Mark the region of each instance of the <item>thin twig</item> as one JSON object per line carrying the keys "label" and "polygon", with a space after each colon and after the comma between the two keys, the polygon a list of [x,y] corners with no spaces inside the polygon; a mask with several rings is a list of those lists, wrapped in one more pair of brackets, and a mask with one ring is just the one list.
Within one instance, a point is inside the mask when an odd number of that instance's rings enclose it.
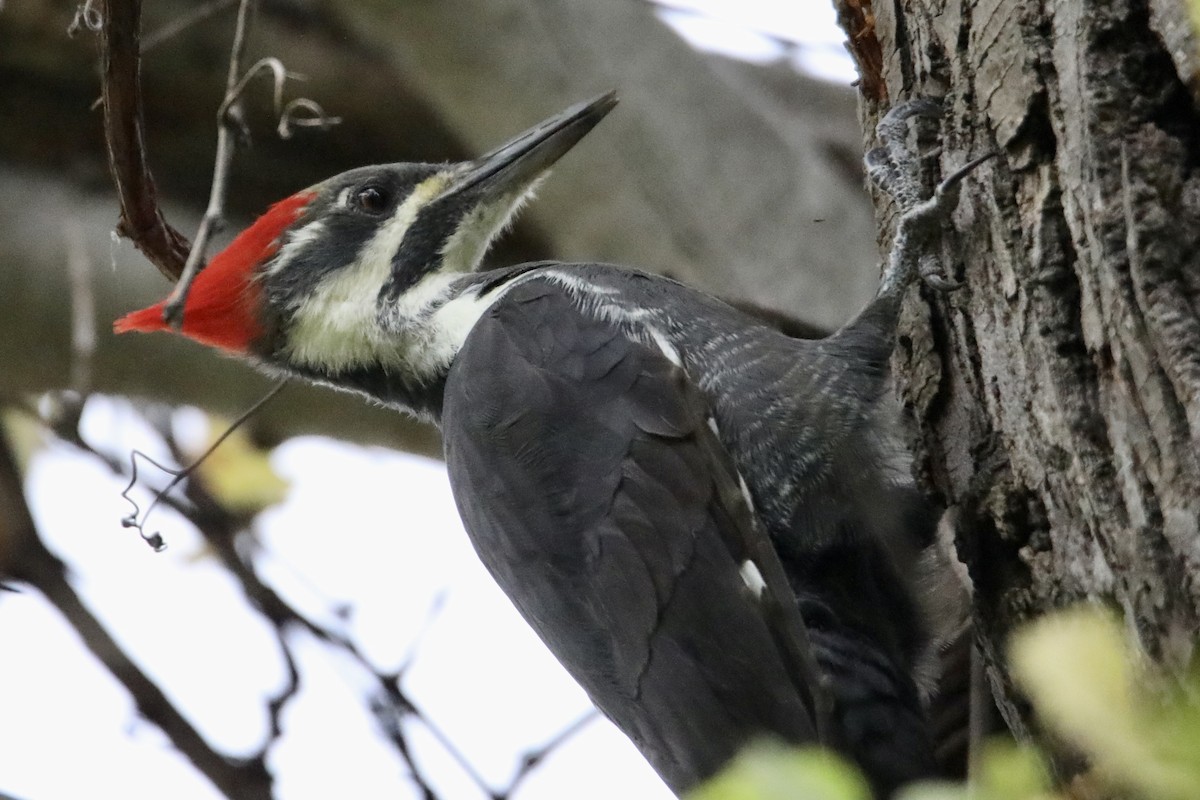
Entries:
{"label": "thin twig", "polygon": [[275,632],[281,655],[284,660],[287,672],[287,680],[282,690],[268,702],[268,711],[270,726],[270,733],[257,755],[258,759],[265,760],[271,747],[282,736],[282,713],[286,706],[298,693],[301,686],[301,676],[287,637],[286,625],[276,626]]}
{"label": "thin twig", "polygon": [[421,645],[444,609],[448,593],[444,588],[436,593],[424,618],[421,626],[409,641],[407,651],[393,677],[395,681],[399,682],[415,661]]}
{"label": "thin twig", "polygon": [[96,346],[96,315],[92,274],[92,266],[87,254],[82,225],[75,217],[69,217],[64,223],[64,236],[66,244],[71,303],[72,338],[70,387],[83,399],[91,391],[92,363]]}
{"label": "thin twig", "polygon": [[[409,713],[413,713],[404,697],[399,703],[391,696],[396,687],[385,684],[383,693],[372,697],[370,701],[370,709],[375,716],[382,732],[389,739],[408,768],[409,777],[420,792],[423,800],[439,800],[439,796],[423,773],[411,751],[403,726],[403,717]],[[378,675],[373,669],[367,668],[373,674]]]}
{"label": "thin twig", "polygon": [[229,60],[225,98],[218,111],[218,134],[213,176],[208,205],[178,280],[164,307],[163,316],[168,323],[176,327],[182,325],[183,307],[192,282],[202,267],[209,239],[215,228],[223,221],[227,182],[235,147],[235,125],[241,117],[240,93],[238,86],[241,79],[241,64],[246,50],[248,21],[251,0],[240,0],[234,37]]}
{"label": "thin twig", "polygon": [[[200,481],[187,483],[186,495],[193,505],[187,509],[181,504],[172,504],[187,519],[192,523],[217,554],[222,563],[240,584],[248,601],[280,631],[289,625],[295,625],[309,632],[319,640],[344,652],[375,680],[379,690],[373,707],[381,721],[387,722],[385,732],[409,770],[410,776],[426,800],[440,800],[414,759],[400,723],[401,717],[407,713],[416,713],[396,684],[397,676],[383,675],[347,635],[329,628],[311,619],[297,610],[259,577],[245,551],[237,546],[238,535],[243,529],[243,523],[216,500]],[[170,431],[159,427],[165,442],[175,458],[181,460],[182,454]],[[272,743],[269,739],[262,751],[264,755]],[[282,696],[282,703],[287,701],[286,691]],[[163,495],[165,503],[173,503]]]}
{"label": "thin twig", "polygon": [[[142,55],[147,53],[182,33],[189,28],[236,4],[239,0],[210,0],[210,2],[167,23],[145,37],[142,43]],[[103,96],[96,98],[88,110],[94,110],[103,104]]]}
{"label": "thin twig", "polygon": [[161,690],[132,660],[85,605],[68,582],[66,565],[46,548],[39,535],[24,496],[21,478],[4,432],[0,427],[0,543],[0,572],[37,589],[76,631],[87,648],[128,691],[140,715],[162,730],[176,748],[226,797],[241,800],[270,800],[272,779],[263,760],[235,761],[215,751]]}
{"label": "thin twig", "polygon": [[72,37],[81,30],[99,31],[102,24],[101,12],[95,7],[96,0],[85,0],[77,9],[71,23],[67,29],[68,36]]}
{"label": "thin twig", "polygon": [[236,4],[240,0],[209,0],[209,1],[181,15],[145,36],[142,47],[142,54],[147,53],[191,27],[223,11]]}
{"label": "thin twig", "polygon": [[428,715],[423,712],[401,687],[397,676],[384,676],[376,674],[385,682],[389,697],[403,709],[417,718],[432,735],[442,748],[459,766],[470,779],[482,790],[492,796],[496,795],[481,774],[454,742]]}
{"label": "thin twig", "polygon": [[188,257],[189,244],[186,238],[167,223],[158,204],[157,191],[146,158],[142,96],[140,80],[140,0],[107,0],[100,30],[105,141],[108,150],[109,164],[122,210],[116,232],[131,239],[137,248],[169,279],[177,280]]}
{"label": "thin twig", "polygon": [[323,130],[341,123],[342,117],[328,116],[319,104],[308,98],[296,98],[289,102],[282,110],[277,128],[278,135],[283,139],[290,139],[293,127],[317,128]]}
{"label": "thin twig", "polygon": [[[193,244],[168,224],[162,214],[146,158],[140,77],[140,0],[108,0],[111,6],[101,20],[102,81],[106,141],[111,169],[122,209],[116,232],[133,240],[136,247],[165,275],[177,283],[164,307],[164,320],[178,328],[182,323],[183,309],[191,283],[203,266],[209,240],[222,223],[228,181],[238,133],[245,133],[241,100],[245,87],[256,76],[267,70],[275,75],[273,100],[280,138],[289,138],[294,127],[327,128],[342,121],[326,114],[317,102],[302,98],[283,106],[282,95],[284,79],[301,77],[287,72],[278,58],[261,59],[243,75],[241,68],[247,45],[248,20],[252,0],[240,0],[236,28],[230,54],[224,99],[217,113],[217,149],[208,204]],[[146,38],[146,50],[231,4],[236,0],[213,0]]]}
{"label": "thin twig", "polygon": [[494,800],[509,800],[522,782],[552,753],[590,724],[600,718],[597,710],[593,708],[581,716],[539,747],[529,751],[522,757],[521,764],[508,785],[503,791],[494,796]]}
{"label": "thin twig", "polygon": [[[169,493],[177,485],[188,477],[230,436],[282,390],[287,383],[287,379],[282,379],[248,409],[236,418],[226,429],[204,452],[185,468],[177,470],[168,467],[158,462],[139,450],[133,450],[130,459],[131,466],[129,483],[121,493],[121,497],[131,504],[133,511],[121,520],[123,526],[136,528],[144,539],[157,552],[164,550],[166,545],[159,533],[147,534],[144,528],[151,513]],[[173,476],[172,480],[162,489],[158,491],[143,514],[138,504],[129,494],[138,482],[138,473],[137,462],[138,456],[162,471]]]}
{"label": "thin twig", "polygon": [[[378,713],[396,722],[385,731],[408,768],[410,776],[426,800],[440,800],[414,758],[399,722],[404,714],[417,715],[436,736],[447,742],[445,735],[425,718],[398,686],[399,674],[389,675],[380,672],[348,636],[321,625],[298,611],[261,580],[237,544],[237,536],[245,524],[227,510],[199,482],[189,482],[187,489],[188,506],[162,492],[154,500],[170,506],[194,525],[242,587],[248,601],[274,625],[288,676],[284,688],[267,703],[271,732],[256,756],[230,766],[230,773],[250,786],[252,790],[226,794],[232,798],[268,796],[270,776],[265,770],[265,757],[282,731],[282,711],[299,690],[301,676],[284,631],[292,624],[310,632],[315,638],[348,654],[377,683]],[[3,470],[0,463],[0,545],[0,574],[29,583],[42,590],[57,605],[58,588],[47,589],[47,581],[31,579],[30,574],[44,572],[29,566],[39,561],[28,557],[23,546],[11,547],[13,538],[5,527],[8,507]],[[190,739],[174,725],[179,713],[162,697],[160,713],[145,715],[165,730],[175,743],[224,791],[226,775],[211,775],[202,753],[192,754]],[[115,472],[124,472],[122,465],[89,446],[76,432],[67,441],[102,459]],[[96,631],[80,629],[89,648],[93,641],[106,641],[107,632],[92,619]],[[141,675],[132,679],[131,692],[138,698],[154,696],[157,687],[144,688]],[[182,455],[173,437],[164,436],[175,458],[180,461]],[[233,431],[231,427],[198,459],[199,463]],[[278,385],[243,416],[247,417],[280,389]],[[254,782],[264,775],[268,793],[261,796]],[[429,611],[431,620],[441,609],[440,595]],[[178,475],[195,468],[177,472],[138,453],[167,472]],[[62,611],[79,628],[72,609]],[[470,775],[479,781],[478,773],[468,764],[464,765]],[[111,655],[120,663],[124,656],[113,647]],[[137,481],[135,459],[130,486]],[[113,661],[104,661],[117,675]],[[0,446],[3,442],[3,432],[0,428]]]}
{"label": "thin twig", "polygon": [[[282,631],[291,624],[307,631],[319,640],[347,654],[376,684],[372,707],[384,732],[408,768],[409,776],[425,800],[439,800],[439,796],[416,761],[403,729],[403,717],[412,716],[419,720],[463,771],[487,796],[494,798],[509,798],[517,786],[550,752],[585,726],[595,715],[594,711],[573,723],[541,747],[526,754],[510,785],[497,793],[446,733],[414,702],[401,685],[405,673],[411,665],[424,630],[441,611],[445,595],[439,594],[432,603],[425,625],[415,638],[399,669],[390,673],[379,670],[348,635],[315,621],[292,606],[258,576],[244,548],[237,547],[237,536],[245,524],[219,503],[199,481],[187,484],[187,505],[162,492],[156,499],[176,510],[194,525],[241,586],[249,602],[272,623],[280,634],[280,642],[289,676],[284,688],[268,705],[274,731],[278,725],[282,710],[298,690],[299,677]],[[183,460],[178,445],[166,430],[162,430],[166,444],[176,459]],[[277,734],[266,742],[254,761],[264,758]],[[101,455],[84,443],[75,441],[90,452]],[[173,472],[170,468],[159,465],[164,471]],[[119,463],[114,469],[122,471]]]}

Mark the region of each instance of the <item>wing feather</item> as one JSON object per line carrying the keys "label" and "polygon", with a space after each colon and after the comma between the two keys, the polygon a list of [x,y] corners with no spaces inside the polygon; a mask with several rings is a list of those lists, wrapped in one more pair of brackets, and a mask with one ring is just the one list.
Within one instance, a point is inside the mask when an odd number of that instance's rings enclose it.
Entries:
{"label": "wing feather", "polygon": [[[672,788],[682,792],[713,773],[747,741],[765,734],[801,743],[814,739],[805,691],[785,642],[796,632],[779,631],[791,622],[770,611],[740,575],[749,536],[760,536],[729,459],[708,426],[708,409],[683,370],[612,323],[583,313],[563,290],[535,281],[513,289],[478,322],[450,370],[443,409],[443,433],[453,488],[465,525],[482,560],[522,614],[600,708],[627,733]],[[768,590],[790,598],[788,587],[768,580]]]}

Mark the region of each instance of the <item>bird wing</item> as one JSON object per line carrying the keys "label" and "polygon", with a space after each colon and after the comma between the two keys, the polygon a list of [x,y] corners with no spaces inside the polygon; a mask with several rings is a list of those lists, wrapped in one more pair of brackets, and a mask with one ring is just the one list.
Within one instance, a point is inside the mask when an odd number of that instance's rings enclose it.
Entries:
{"label": "bird wing", "polygon": [[758,554],[772,550],[757,525],[728,456],[711,429],[707,405],[685,372],[656,348],[635,340],[617,323],[583,312],[562,287],[533,279],[510,289],[476,324],[452,366],[445,388],[442,425],[451,482],[464,524],[482,561],[528,622],[594,701],[634,742],[671,787],[681,792],[710,775],[751,738],[770,734],[796,743],[814,740],[808,696],[795,651],[797,614],[781,569],[762,566]]}

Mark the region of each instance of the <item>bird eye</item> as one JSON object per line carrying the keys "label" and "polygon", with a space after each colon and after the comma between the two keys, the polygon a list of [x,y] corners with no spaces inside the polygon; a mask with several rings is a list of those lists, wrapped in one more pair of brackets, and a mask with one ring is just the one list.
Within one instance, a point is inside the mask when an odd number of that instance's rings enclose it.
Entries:
{"label": "bird eye", "polygon": [[350,204],[352,208],[369,214],[376,215],[384,213],[388,208],[390,197],[386,189],[375,185],[367,185],[357,190],[351,197]]}

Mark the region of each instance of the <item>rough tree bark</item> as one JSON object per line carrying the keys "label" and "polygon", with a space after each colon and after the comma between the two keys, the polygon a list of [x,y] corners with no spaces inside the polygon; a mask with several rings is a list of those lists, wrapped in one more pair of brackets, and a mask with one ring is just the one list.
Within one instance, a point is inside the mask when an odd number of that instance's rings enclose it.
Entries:
{"label": "rough tree bark", "polygon": [[1008,632],[1031,616],[1084,599],[1117,605],[1146,653],[1169,667],[1179,668],[1193,652],[1200,609],[1200,208],[1197,41],[1182,0],[1073,0],[1063,3],[940,0],[925,4],[883,2],[874,9],[886,98],[865,103],[868,123],[895,101],[917,94],[944,96],[942,173],[993,147],[1002,151],[965,189],[945,257],[964,287],[944,296],[923,289],[910,295],[896,360],[904,397],[917,413],[920,471],[957,515],[958,549],[974,580],[976,625],[1004,717],[1020,733],[1030,722],[1004,674],[1003,657]]}

